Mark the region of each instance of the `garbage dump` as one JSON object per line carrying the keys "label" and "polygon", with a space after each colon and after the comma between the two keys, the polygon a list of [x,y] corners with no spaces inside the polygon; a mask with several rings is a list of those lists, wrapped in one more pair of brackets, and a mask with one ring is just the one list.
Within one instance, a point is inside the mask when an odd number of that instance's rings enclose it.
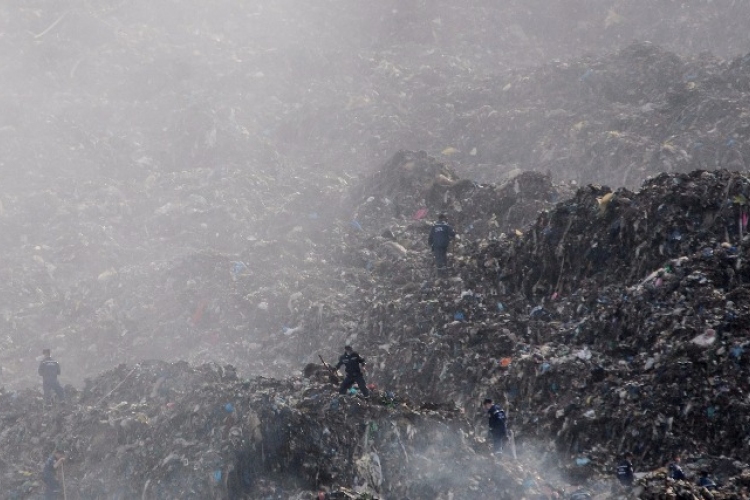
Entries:
{"label": "garbage dump", "polygon": [[746,256],[748,242],[746,204],[748,177],[737,172],[721,170],[661,175],[646,181],[638,192],[590,185],[579,189],[575,196],[541,213],[535,223],[522,232],[457,247],[455,275],[445,280],[426,277],[424,283],[403,286],[400,293],[375,292],[368,321],[368,340],[375,340],[391,367],[381,380],[429,398],[448,397],[467,408],[488,392],[500,396],[516,419],[518,443],[545,441],[562,456],[562,469],[573,477],[586,480],[612,473],[615,457],[631,451],[648,474],[639,483],[639,496],[663,495],[665,490],[698,492],[693,485],[666,484],[658,472],[676,452],[690,459],[693,480],[701,468],[719,472],[734,492],[743,490],[747,466],[742,460],[747,454],[747,365],[743,359],[747,341]]}
{"label": "garbage dump", "polygon": [[[315,3],[303,10],[253,2],[171,3],[180,32],[158,28],[152,1],[78,9],[43,1],[33,8],[3,7],[6,79],[0,100],[4,191],[0,193],[2,333],[0,337],[0,497],[33,498],[42,495],[40,468],[55,447],[68,453],[60,478],[72,498],[307,498],[322,485],[339,498],[561,498],[580,488],[599,498],[747,498],[749,489],[747,391],[748,56],[742,54],[749,11],[742,1],[717,9],[714,2],[676,2],[528,2],[442,2],[372,2],[365,17],[350,4]],[[331,361],[348,342],[366,357],[373,397],[338,396],[318,358]],[[488,396],[502,404],[513,432],[513,453],[491,457],[480,402]],[[41,347],[49,347],[61,365],[66,403],[44,406],[36,370]],[[425,238],[440,212],[460,235],[448,250],[448,272],[438,275]],[[635,477],[632,489],[620,489],[613,475],[620,454],[633,453]],[[277,29],[298,33],[297,43],[325,31],[325,44],[290,50],[276,42]],[[576,48],[541,40],[540,33],[556,30],[575,32]],[[452,27],[468,13],[486,28],[464,32]],[[668,462],[680,454],[687,479],[669,478]],[[578,12],[574,26],[558,22],[569,7]],[[715,48],[720,56],[690,54],[686,47]],[[364,33],[342,50],[339,33]],[[697,485],[704,471],[716,482],[716,489]],[[697,36],[707,27],[723,27],[720,36]],[[618,39],[653,39],[620,47]],[[656,11],[659,23],[638,22]],[[100,76],[120,76],[113,88]],[[233,16],[216,15],[231,4]],[[487,50],[499,39],[504,50]],[[331,9],[347,14],[332,20]]]}
{"label": "garbage dump", "polygon": [[[307,272],[294,275],[297,288],[283,275],[252,264],[253,251],[237,255],[205,253],[174,260],[164,268],[184,298],[206,283],[213,292],[209,301],[189,300],[176,316],[197,329],[179,332],[183,341],[206,338],[200,325],[220,325],[193,356],[259,357],[288,378],[322,354],[330,361],[343,343],[355,343],[368,360],[368,376],[379,396],[373,401],[340,398],[322,376],[284,380],[240,379],[229,366],[157,363],[122,366],[76,389],[67,384],[72,405],[46,410],[36,390],[4,391],[5,439],[14,458],[5,460],[4,479],[20,497],[40,490],[35,472],[52,442],[69,440],[68,481],[95,498],[115,483],[124,497],[135,494],[122,478],[95,483],[105,470],[131,471],[122,477],[144,477],[138,494],[167,495],[170,488],[202,495],[253,495],[261,486],[285,499],[311,489],[330,476],[332,486],[387,496],[428,486],[402,474],[403,465],[382,452],[389,446],[400,451],[399,460],[422,454],[404,444],[375,442],[378,456],[346,451],[347,465],[333,461],[329,473],[317,465],[327,452],[361,447],[363,420],[347,418],[348,412],[374,419],[379,429],[388,428],[392,406],[428,419],[439,409],[451,436],[462,435],[461,447],[450,441],[450,455],[437,463],[462,463],[466,456],[476,457],[478,492],[512,496],[519,484],[546,484],[539,470],[558,470],[551,492],[581,484],[612,494],[614,458],[628,450],[636,455],[638,495],[654,498],[669,490],[700,492],[695,485],[664,482],[661,471],[673,453],[681,453],[691,476],[708,468],[723,486],[715,495],[735,495],[744,488],[747,471],[745,342],[748,307],[744,300],[747,177],[725,170],[659,175],[635,191],[588,185],[555,204],[550,201],[571,186],[553,186],[544,175],[524,174],[500,187],[465,182],[424,153],[401,152],[348,197],[358,218],[328,230],[324,237],[304,244],[327,258],[340,272],[321,280],[320,268],[289,258]],[[230,425],[234,415],[257,415],[320,435],[321,410],[339,405],[346,425],[337,435],[360,436],[337,445],[291,441],[283,447],[310,450],[317,472],[300,456],[284,455],[288,469],[268,469],[252,488],[233,471],[242,467],[226,457],[244,453],[205,429],[207,425]],[[485,485],[486,477],[496,477],[484,437],[484,419],[477,405],[487,394],[502,402],[509,416],[520,458],[500,484]],[[443,210],[462,236],[450,252],[453,266],[448,276],[437,277],[426,247],[427,222]],[[161,434],[207,446],[188,453],[154,443]],[[271,392],[296,402],[282,418],[265,406]],[[144,453],[143,465],[111,464],[118,452]],[[206,481],[185,486],[177,478],[183,458],[200,472],[185,481]],[[113,278],[129,284],[122,271],[92,280],[106,293]],[[96,337],[110,351],[126,336]],[[305,231],[286,234],[282,248],[292,248]],[[273,482],[275,472],[293,476],[295,487]],[[451,479],[442,493],[465,491],[452,473]],[[75,439],[96,437],[96,429],[108,429],[97,445]],[[66,370],[64,337],[54,349]],[[88,475],[73,464],[87,462],[98,473]],[[315,417],[298,415],[305,403],[316,409]],[[238,328],[250,316],[258,332]],[[159,336],[143,337],[143,345],[159,346]],[[456,182],[445,187],[434,180],[441,175]],[[405,208],[396,214],[386,197]],[[256,430],[242,427],[241,436],[253,436]],[[471,219],[456,209],[471,206]],[[124,427],[138,437],[120,437]],[[97,321],[113,321],[100,310]],[[472,197],[483,197],[484,203],[472,205]],[[385,479],[378,485],[377,463]],[[466,231],[475,222],[481,233]],[[109,449],[114,438],[122,448]],[[180,434],[189,421],[191,433]]]}
{"label": "garbage dump", "polygon": [[69,389],[70,404],[45,410],[33,390],[2,392],[0,414],[4,424],[0,439],[4,451],[0,467],[1,498],[34,498],[42,491],[38,467],[54,449],[65,450],[65,489],[74,498],[232,498],[303,499],[323,487],[343,498],[358,499],[415,497],[449,499],[468,491],[508,498],[547,488],[540,480],[538,486],[529,483],[535,472],[511,461],[499,462],[483,454],[484,446],[458,408],[448,405],[414,405],[396,394],[377,391],[369,402],[356,395],[339,396],[326,379],[323,366],[311,366],[307,377],[297,376],[282,381],[260,378],[240,379],[232,367],[209,364],[192,367],[185,363],[151,362],[120,366],[89,380],[80,390]]}

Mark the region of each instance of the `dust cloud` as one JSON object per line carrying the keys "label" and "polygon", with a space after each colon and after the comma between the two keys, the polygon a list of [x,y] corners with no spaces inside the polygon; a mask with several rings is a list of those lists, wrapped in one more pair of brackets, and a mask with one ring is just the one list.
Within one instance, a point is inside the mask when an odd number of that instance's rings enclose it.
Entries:
{"label": "dust cloud", "polygon": [[[441,126],[439,138],[430,133],[430,124],[446,119],[441,98],[512,68],[615,50],[634,40],[648,40],[685,55],[708,51],[727,57],[738,55],[748,46],[744,3],[685,2],[513,1],[498,6],[491,2],[315,2],[161,2],[6,2],[2,8],[4,50],[0,132],[2,136],[4,284],[6,337],[2,347],[6,384],[35,384],[32,366],[42,344],[54,347],[57,356],[67,361],[64,378],[73,383],[115,364],[152,356],[166,359],[227,360],[248,371],[275,372],[258,356],[254,362],[225,349],[239,341],[258,346],[294,326],[266,313],[269,299],[286,302],[293,289],[284,297],[262,297],[263,278],[228,303],[217,298],[235,276],[255,264],[285,274],[289,259],[305,261],[324,258],[282,241],[302,226],[312,237],[327,238],[326,227],[343,215],[338,201],[345,186],[401,148],[439,152],[462,132]],[[498,161],[478,155],[478,163]],[[472,156],[461,160],[470,171]]]}

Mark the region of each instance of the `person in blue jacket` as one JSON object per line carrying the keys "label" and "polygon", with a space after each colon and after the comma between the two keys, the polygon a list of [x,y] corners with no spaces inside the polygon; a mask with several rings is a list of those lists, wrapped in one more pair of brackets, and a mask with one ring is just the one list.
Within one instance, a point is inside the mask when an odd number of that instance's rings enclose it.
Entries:
{"label": "person in blue jacket", "polygon": [[59,363],[51,358],[51,353],[50,349],[43,349],[43,357],[38,369],[38,374],[42,377],[44,397],[46,403],[51,402],[53,391],[60,401],[64,401],[65,397],[64,391],[57,378],[61,372]]}
{"label": "person in blue jacket", "polygon": [[65,459],[65,453],[60,450],[56,450],[46,459],[42,474],[42,480],[45,486],[45,500],[56,500],[63,497],[63,487],[57,477],[57,470],[62,464]]}
{"label": "person in blue jacket", "polygon": [[435,258],[435,262],[439,273],[445,272],[447,265],[447,252],[450,242],[457,236],[454,230],[447,222],[447,218],[446,214],[442,213],[438,215],[438,221],[432,226],[428,239],[428,244],[432,250]]}
{"label": "person in blue jacket", "polygon": [[483,400],[483,408],[487,411],[490,435],[493,445],[493,452],[498,455],[502,454],[507,435],[506,415],[503,409],[498,404],[494,404],[492,400],[488,398]]}
{"label": "person in blue jacket", "polygon": [[676,481],[681,480],[686,480],[686,475],[680,464],[681,459],[679,455],[674,455],[673,462],[668,465],[668,473],[670,478]]}
{"label": "person in blue jacket", "polygon": [[622,460],[618,464],[616,470],[616,474],[619,481],[621,485],[628,487],[633,485],[634,479],[634,469],[632,461],[633,456],[631,452],[626,452]]}
{"label": "person in blue jacket", "polygon": [[339,394],[345,394],[356,382],[364,398],[369,398],[369,392],[362,372],[362,368],[366,364],[364,358],[354,351],[351,345],[346,345],[344,354],[339,359],[337,364],[335,365],[334,370],[338,370],[343,365],[345,368],[346,376],[339,389]]}
{"label": "person in blue jacket", "polygon": [[717,488],[717,484],[709,477],[708,471],[704,470],[700,472],[700,476],[698,481],[698,485],[707,489],[712,490]]}

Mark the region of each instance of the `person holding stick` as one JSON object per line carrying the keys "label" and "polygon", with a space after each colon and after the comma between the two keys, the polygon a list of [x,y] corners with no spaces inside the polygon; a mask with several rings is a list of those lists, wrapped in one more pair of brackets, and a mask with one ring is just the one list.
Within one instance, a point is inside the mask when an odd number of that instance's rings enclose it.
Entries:
{"label": "person holding stick", "polygon": [[45,486],[45,500],[58,500],[64,498],[64,486],[57,477],[57,471],[59,468],[62,472],[63,463],[65,459],[65,453],[61,450],[55,450],[48,458],[45,462],[42,474],[42,479]]}

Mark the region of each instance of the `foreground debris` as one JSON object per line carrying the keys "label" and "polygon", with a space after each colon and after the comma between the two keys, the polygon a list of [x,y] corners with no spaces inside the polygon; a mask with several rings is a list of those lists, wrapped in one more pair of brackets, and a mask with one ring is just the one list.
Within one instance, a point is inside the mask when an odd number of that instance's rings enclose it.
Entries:
{"label": "foreground debris", "polygon": [[43,411],[41,397],[35,390],[1,394],[0,416],[4,423],[0,444],[4,451],[0,467],[1,498],[27,498],[40,491],[39,465],[54,448],[66,451],[65,473],[66,489],[84,498],[240,498],[303,499],[322,486],[342,493],[341,498],[452,498],[470,491],[508,499],[539,488],[523,483],[524,467],[521,463],[497,462],[488,455],[483,439],[477,439],[467,421],[455,407],[414,407],[395,395],[378,392],[368,401],[355,396],[339,396],[334,385],[317,382],[318,377],[327,378],[323,367],[310,366],[309,378],[296,377],[283,381],[264,379],[240,380],[230,366],[204,365],[193,368],[184,363],[151,362],[130,367],[124,365],[91,380],[64,405]]}

